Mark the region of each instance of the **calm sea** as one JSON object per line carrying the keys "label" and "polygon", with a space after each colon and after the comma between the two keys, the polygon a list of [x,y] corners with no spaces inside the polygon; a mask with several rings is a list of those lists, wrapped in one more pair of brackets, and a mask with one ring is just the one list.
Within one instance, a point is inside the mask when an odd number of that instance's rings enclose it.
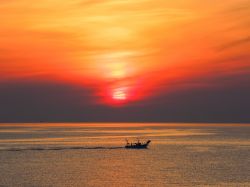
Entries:
{"label": "calm sea", "polygon": [[[38,124],[0,124],[0,186],[49,187],[144,187],[193,186],[236,186],[250,186],[250,124],[153,124],[108,124],[84,124],[76,123],[70,124],[66,123],[54,124],[42,123]],[[145,140],[153,140],[148,150],[128,150],[123,148],[126,138],[132,141],[138,138]]]}

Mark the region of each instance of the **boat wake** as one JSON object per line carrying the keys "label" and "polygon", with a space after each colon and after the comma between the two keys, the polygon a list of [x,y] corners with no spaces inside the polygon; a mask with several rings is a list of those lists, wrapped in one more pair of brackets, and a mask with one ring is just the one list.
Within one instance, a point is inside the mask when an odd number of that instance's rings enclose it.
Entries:
{"label": "boat wake", "polygon": [[95,147],[85,147],[77,146],[79,147],[74,146],[72,147],[36,147],[20,148],[15,148],[1,149],[0,151],[47,151],[52,150],[52,151],[69,150],[96,150],[101,149],[99,150],[104,149],[105,151],[105,149],[109,150],[107,149],[122,149],[125,147],[99,147],[101,146]]}

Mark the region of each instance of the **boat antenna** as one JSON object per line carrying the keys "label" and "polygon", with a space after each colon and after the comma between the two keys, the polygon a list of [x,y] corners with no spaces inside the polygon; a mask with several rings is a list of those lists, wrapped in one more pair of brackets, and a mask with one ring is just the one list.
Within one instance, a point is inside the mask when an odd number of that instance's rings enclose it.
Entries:
{"label": "boat antenna", "polygon": [[125,140],[127,144],[129,143],[127,137]]}

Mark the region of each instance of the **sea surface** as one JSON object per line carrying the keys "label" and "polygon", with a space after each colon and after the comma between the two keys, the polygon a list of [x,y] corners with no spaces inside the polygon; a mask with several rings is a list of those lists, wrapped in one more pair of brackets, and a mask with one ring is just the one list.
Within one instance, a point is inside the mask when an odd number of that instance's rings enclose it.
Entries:
{"label": "sea surface", "polygon": [[[130,123],[60,123],[49,124],[51,123],[23,124],[17,123],[13,124],[0,124],[0,187],[16,186],[25,187],[165,187],[178,186],[182,187],[189,186],[220,186],[231,187],[250,186],[250,124],[170,124],[146,123],[142,124]],[[138,138],[144,141],[149,139],[153,141],[149,148],[144,150],[130,150],[123,148],[126,138],[133,142]]]}

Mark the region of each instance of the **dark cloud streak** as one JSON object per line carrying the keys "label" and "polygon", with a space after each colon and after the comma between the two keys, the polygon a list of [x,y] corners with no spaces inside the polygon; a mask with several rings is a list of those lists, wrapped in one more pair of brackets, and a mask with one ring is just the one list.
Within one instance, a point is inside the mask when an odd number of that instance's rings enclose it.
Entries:
{"label": "dark cloud streak", "polygon": [[218,51],[222,51],[233,47],[237,47],[239,45],[249,44],[250,42],[250,36],[247,37],[233,41],[229,43],[222,45],[219,47],[218,46]]}

